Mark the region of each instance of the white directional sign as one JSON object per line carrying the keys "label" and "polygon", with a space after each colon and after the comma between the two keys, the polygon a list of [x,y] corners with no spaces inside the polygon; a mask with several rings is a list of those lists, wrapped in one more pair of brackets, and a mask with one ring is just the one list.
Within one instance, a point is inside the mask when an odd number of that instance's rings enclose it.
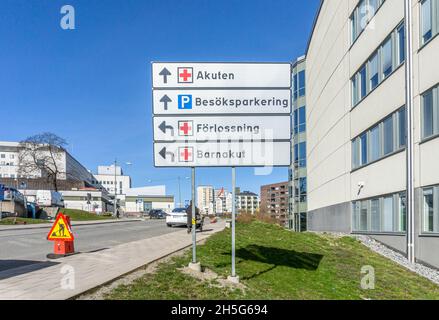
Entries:
{"label": "white directional sign", "polygon": [[291,125],[290,117],[280,116],[251,116],[239,117],[233,116],[217,117],[213,117],[191,116],[193,117],[154,117],[154,140],[170,142],[179,141],[217,141],[242,140],[251,141],[274,140],[289,140],[291,135]]}
{"label": "white directional sign", "polygon": [[152,67],[154,88],[291,88],[291,65],[288,63],[153,63]]}
{"label": "white directional sign", "polygon": [[268,142],[264,143],[242,142],[218,142],[199,143],[195,142],[189,143],[180,142],[172,143],[155,143],[154,148],[154,161],[156,166],[161,167],[219,167],[242,166],[252,167],[271,166],[284,166],[291,163],[291,144],[288,142]]}
{"label": "white directional sign", "polygon": [[291,162],[291,115],[292,107],[291,84],[291,65],[287,63],[152,63],[153,98],[154,161],[155,167],[226,167],[289,166]]}
{"label": "white directional sign", "polygon": [[153,104],[154,114],[159,115],[164,115],[171,114],[175,115],[196,114],[285,114],[289,115],[291,112],[291,91],[286,88],[281,90],[154,90],[153,95]]}

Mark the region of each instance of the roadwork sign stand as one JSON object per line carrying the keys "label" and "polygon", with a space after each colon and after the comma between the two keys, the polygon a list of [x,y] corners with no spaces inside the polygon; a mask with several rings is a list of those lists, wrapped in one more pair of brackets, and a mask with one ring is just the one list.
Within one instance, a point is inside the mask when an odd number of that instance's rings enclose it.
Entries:
{"label": "roadwork sign stand", "polygon": [[75,254],[74,247],[74,237],[72,232],[71,227],[70,217],[63,214],[59,213],[50,231],[47,236],[47,240],[54,241],[54,253],[46,255],[48,259],[56,259],[68,256]]}

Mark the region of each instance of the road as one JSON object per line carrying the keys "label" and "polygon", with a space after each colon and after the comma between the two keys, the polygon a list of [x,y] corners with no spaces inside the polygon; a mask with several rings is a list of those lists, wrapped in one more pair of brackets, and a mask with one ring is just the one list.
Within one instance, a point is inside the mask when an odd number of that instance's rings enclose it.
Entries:
{"label": "road", "polygon": [[[90,252],[104,250],[118,245],[124,243],[145,239],[181,230],[178,228],[168,228],[163,220],[145,220],[147,221],[124,222],[106,224],[78,226],[74,226],[73,230],[75,237],[75,251],[80,252]],[[0,272],[6,270],[40,262],[47,261],[46,255],[53,252],[53,242],[47,241],[46,237],[50,227],[46,228],[23,230],[14,230],[0,231]]]}

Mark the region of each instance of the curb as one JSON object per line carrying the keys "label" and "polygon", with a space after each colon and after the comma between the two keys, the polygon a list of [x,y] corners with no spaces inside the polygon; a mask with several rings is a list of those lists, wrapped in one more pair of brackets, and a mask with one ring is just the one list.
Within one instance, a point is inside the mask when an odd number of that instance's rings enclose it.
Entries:
{"label": "curb", "polygon": [[[19,230],[17,231],[27,230],[40,229],[49,228],[53,224],[51,223],[43,224],[45,223],[42,224],[34,225],[27,227],[18,227],[16,228],[12,226],[11,228],[7,227],[2,228],[1,226],[0,228],[0,232],[5,231],[12,231]],[[130,223],[144,221],[139,219],[140,220],[109,221],[103,222],[105,221],[99,222],[99,221],[88,223],[76,223],[79,221],[73,222],[72,223],[72,227],[77,226],[82,226],[101,225],[105,224],[126,223]]]}

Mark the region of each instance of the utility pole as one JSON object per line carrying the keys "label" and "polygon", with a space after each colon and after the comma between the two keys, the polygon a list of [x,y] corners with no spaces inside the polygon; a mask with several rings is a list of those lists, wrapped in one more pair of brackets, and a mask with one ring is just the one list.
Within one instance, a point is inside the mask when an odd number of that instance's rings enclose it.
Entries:
{"label": "utility pole", "polygon": [[407,257],[410,263],[415,263],[415,206],[414,202],[415,198],[414,181],[414,159],[413,136],[413,75],[412,44],[412,0],[405,0],[405,31],[406,29],[405,50],[406,62],[405,62],[406,102],[406,108],[407,130],[406,134],[407,138],[406,157],[406,177],[407,181],[406,185],[407,189],[406,191],[407,229]]}
{"label": "utility pole", "polygon": [[117,190],[116,192],[117,184],[117,158],[115,158],[114,165],[114,217],[117,217]]}

